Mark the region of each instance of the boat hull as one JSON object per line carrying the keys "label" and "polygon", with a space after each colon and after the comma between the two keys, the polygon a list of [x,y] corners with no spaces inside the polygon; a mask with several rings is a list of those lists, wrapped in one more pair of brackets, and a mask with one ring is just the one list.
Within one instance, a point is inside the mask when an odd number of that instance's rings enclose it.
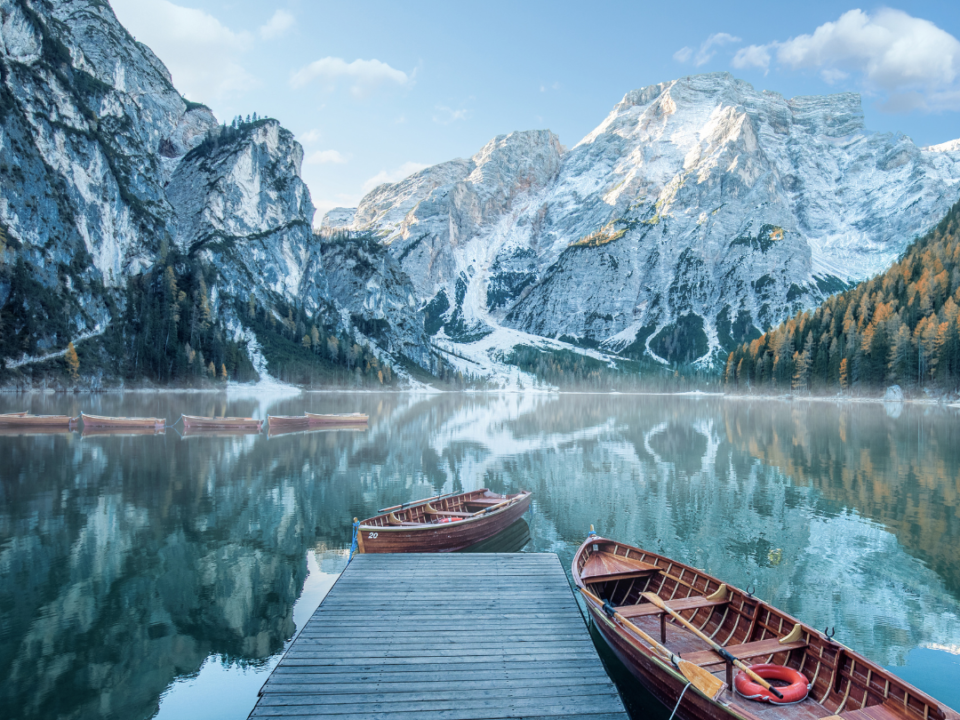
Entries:
{"label": "boat hull", "polygon": [[326,415],[306,413],[307,418],[310,425],[333,425],[337,426],[352,425],[364,425],[368,424],[369,419],[367,415],[363,414],[340,414]]}
{"label": "boat hull", "polygon": [[529,506],[531,498],[529,494],[499,511],[495,511],[475,519],[416,528],[398,527],[361,527],[359,532],[362,537],[363,553],[452,552],[464,549],[488,539],[510,526],[524,514]]}
{"label": "boat hull", "polygon": [[263,421],[251,418],[208,417],[189,416],[185,415],[182,417],[185,430],[193,430],[197,431],[208,430],[246,430],[259,432],[262,428]]}
{"label": "boat hull", "polygon": [[160,418],[111,417],[90,415],[81,413],[81,417],[83,422],[84,429],[148,429],[161,430],[165,429],[165,420]]}
{"label": "boat hull", "polygon": [[[705,697],[692,686],[684,692],[688,681],[670,666],[655,659],[653,653],[641,647],[635,646],[621,634],[612,622],[592,605],[588,605],[591,618],[607,645],[628,670],[654,698],[671,711],[677,707],[675,718],[683,720],[717,720],[741,717],[728,711],[724,706]],[[677,708],[682,693],[682,700]]]}
{"label": "boat hull", "polygon": [[0,428],[38,428],[50,429],[57,428],[67,430],[72,429],[78,420],[69,416],[46,416],[24,415],[4,415],[0,417]]}

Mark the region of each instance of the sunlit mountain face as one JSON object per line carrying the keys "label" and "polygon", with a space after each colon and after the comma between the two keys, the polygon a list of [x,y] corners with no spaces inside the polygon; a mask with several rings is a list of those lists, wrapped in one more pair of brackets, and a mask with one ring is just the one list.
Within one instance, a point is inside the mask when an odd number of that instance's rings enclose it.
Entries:
{"label": "sunlit mountain face", "polygon": [[[534,490],[534,506],[509,540],[510,550],[558,552],[565,567],[592,523],[604,535],[658,550],[754,592],[815,627],[835,626],[838,640],[908,675],[919,651],[948,659],[910,680],[953,706],[960,705],[956,650],[960,645],[960,446],[955,411],[896,406],[737,401],[700,397],[516,394],[317,394],[272,401],[213,395],[129,395],[94,398],[34,398],[27,409],[0,399],[0,411],[160,415],[175,420],[180,413],[250,415],[359,411],[371,415],[367,430],[248,436],[98,436],[0,436],[0,674],[0,716],[31,718],[148,718],[177,695],[177,680],[193,676],[211,656],[224,664],[223,676],[265,673],[310,610],[294,604],[317,575],[332,578],[345,566],[353,517],[367,517],[383,506],[442,493],[488,487],[496,491]],[[191,680],[203,690],[206,674]]]}

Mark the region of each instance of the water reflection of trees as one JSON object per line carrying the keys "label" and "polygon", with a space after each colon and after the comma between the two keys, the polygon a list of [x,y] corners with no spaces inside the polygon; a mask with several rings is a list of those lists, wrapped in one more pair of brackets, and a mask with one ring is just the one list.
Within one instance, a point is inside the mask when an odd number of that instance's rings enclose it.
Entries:
{"label": "water reflection of trees", "polygon": [[874,406],[768,403],[606,395],[316,395],[266,402],[210,396],[154,396],[33,399],[31,411],[178,416],[180,412],[254,415],[362,411],[371,416],[365,433],[305,433],[274,438],[76,437],[2,438],[0,448],[0,656],[0,715],[24,717],[149,717],[161,693],[175,677],[195,672],[211,653],[242,663],[259,663],[281,648],[293,631],[292,608],[306,577],[305,551],[312,547],[345,548],[350,544],[351,518],[418,497],[485,486],[504,493],[524,486],[537,494],[529,531],[537,550],[559,551],[565,564],[592,522],[605,534],[658,549],[757,591],[811,623],[836,625],[851,643],[884,661],[926,640],[956,637],[956,627],[942,618],[959,607],[960,561],[951,551],[958,545],[958,434],[952,414],[928,417],[910,408],[894,420]]}

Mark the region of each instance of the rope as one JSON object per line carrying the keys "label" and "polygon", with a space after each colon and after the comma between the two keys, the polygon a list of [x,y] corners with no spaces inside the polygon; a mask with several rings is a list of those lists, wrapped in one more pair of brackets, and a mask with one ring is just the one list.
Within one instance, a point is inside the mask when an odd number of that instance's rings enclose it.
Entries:
{"label": "rope", "polygon": [[673,720],[687,689],[693,684],[688,682],[688,683],[684,688],[679,697],[675,707],[672,712],[670,716],[669,720]]}
{"label": "rope", "polygon": [[353,533],[351,546],[349,555],[348,560],[348,566],[354,555],[358,548],[358,535],[360,523],[358,521],[353,523]]}

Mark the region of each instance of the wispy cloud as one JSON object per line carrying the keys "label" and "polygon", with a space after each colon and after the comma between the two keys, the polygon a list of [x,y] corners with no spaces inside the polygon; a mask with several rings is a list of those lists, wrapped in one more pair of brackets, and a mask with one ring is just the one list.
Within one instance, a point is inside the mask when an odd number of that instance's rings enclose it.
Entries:
{"label": "wispy cloud", "polygon": [[392,170],[382,170],[362,184],[362,188],[365,193],[369,192],[380,185],[387,183],[396,183],[421,170],[429,166],[416,162],[407,162],[399,167]]}
{"label": "wispy cloud", "polygon": [[322,135],[319,129],[314,128],[302,133],[298,135],[297,139],[301,144],[306,145],[315,143],[319,141]]}
{"label": "wispy cloud", "polygon": [[259,33],[262,38],[269,40],[278,38],[285,34],[295,24],[295,17],[286,10],[278,9],[267,23],[259,29]]}
{"label": "wispy cloud", "polygon": [[435,123],[446,125],[458,121],[467,119],[469,116],[469,110],[464,108],[454,109],[444,105],[436,105],[432,118]]}
{"label": "wispy cloud", "polygon": [[710,35],[700,46],[696,51],[690,47],[684,47],[674,53],[673,57],[677,62],[686,63],[692,59],[695,66],[699,67],[705,64],[711,60],[715,54],[715,48],[721,47],[728,44],[741,42],[740,38],[727,33],[720,32]]}
{"label": "wispy cloud", "polygon": [[867,91],[887,95],[880,107],[890,111],[960,109],[960,41],[928,20],[913,17],[902,11],[884,8],[871,15],[858,9],[845,12],[837,21],[824,23],[811,34],[800,35],[784,42],[774,42],[742,48],[733,59],[733,67],[769,69],[775,57],[780,65],[794,70],[816,69],[827,82],[835,83],[853,76],[859,77]]}
{"label": "wispy cloud", "polygon": [[210,102],[245,91],[257,82],[255,77],[243,67],[242,57],[254,41],[254,36],[248,32],[231,30],[212,15],[202,10],[180,6],[166,0],[111,0],[111,5],[122,23],[136,38],[150,47],[166,64],[178,89],[192,100]]}
{"label": "wispy cloud", "polygon": [[351,84],[350,91],[355,97],[361,98],[366,97],[384,85],[404,86],[412,83],[412,76],[385,63],[375,59],[367,60],[358,59],[348,63],[340,57],[325,57],[302,68],[294,73],[290,82],[292,87],[296,89],[302,88],[314,81],[318,81],[329,89],[333,89],[341,80]]}
{"label": "wispy cloud", "polygon": [[338,164],[345,164],[349,159],[337,150],[320,150],[312,153],[305,158],[305,163],[309,165]]}

